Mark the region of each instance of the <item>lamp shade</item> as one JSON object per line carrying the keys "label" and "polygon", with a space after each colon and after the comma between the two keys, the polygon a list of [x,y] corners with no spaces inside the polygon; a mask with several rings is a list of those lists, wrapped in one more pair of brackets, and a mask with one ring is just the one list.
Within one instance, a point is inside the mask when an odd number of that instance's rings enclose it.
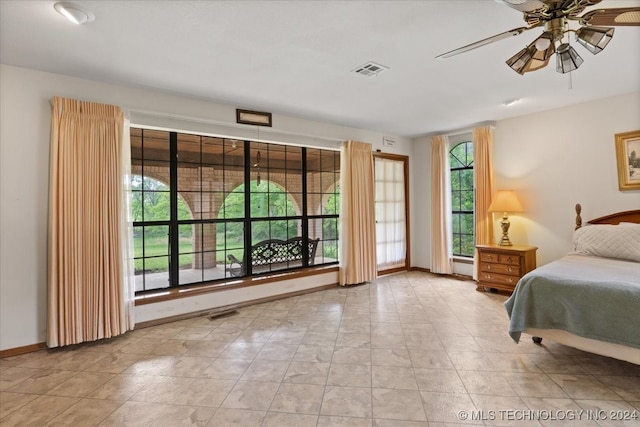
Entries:
{"label": "lamp shade", "polygon": [[492,201],[491,205],[489,207],[489,212],[523,212],[523,209],[514,191],[510,190],[499,190],[496,194]]}

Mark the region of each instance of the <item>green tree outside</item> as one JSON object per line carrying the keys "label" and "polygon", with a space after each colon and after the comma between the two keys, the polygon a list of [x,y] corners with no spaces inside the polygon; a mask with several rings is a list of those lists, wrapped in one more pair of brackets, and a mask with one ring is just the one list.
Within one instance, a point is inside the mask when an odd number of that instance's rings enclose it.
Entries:
{"label": "green tree outside", "polygon": [[[259,186],[256,180],[250,182],[250,210],[251,218],[269,218],[269,220],[252,222],[252,245],[261,241],[275,238],[285,240],[299,235],[299,220],[273,219],[275,218],[296,215],[294,204],[288,194],[278,185],[269,181],[262,181]],[[227,195],[220,210],[219,219],[244,218],[244,199],[245,185],[241,184]],[[217,227],[217,240],[222,246],[218,249],[224,249],[225,239],[227,245],[242,246],[244,237],[242,224],[227,223],[227,227]]]}
{"label": "green tree outside", "polygon": [[[133,222],[150,221],[168,221],[170,216],[170,198],[169,187],[160,181],[149,177],[143,177],[139,175],[133,175],[131,181],[131,210]],[[134,227],[133,237],[134,243],[134,268],[136,273],[149,272],[167,271],[169,250],[168,226],[148,226],[144,227]],[[180,252],[192,252],[191,230],[187,233],[181,230],[179,244]],[[190,210],[182,198],[178,196],[178,220],[185,220],[191,219]],[[180,258],[183,266],[191,265],[191,259]],[[159,258],[147,258],[143,261],[142,256],[167,255]]]}

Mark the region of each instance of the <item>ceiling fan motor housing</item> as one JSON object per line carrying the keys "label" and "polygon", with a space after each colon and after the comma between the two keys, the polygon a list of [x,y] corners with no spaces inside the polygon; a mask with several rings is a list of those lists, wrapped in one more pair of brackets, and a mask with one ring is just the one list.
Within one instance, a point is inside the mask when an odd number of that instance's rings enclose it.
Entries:
{"label": "ceiling fan motor housing", "polygon": [[560,17],[554,18],[545,22],[545,31],[550,32],[553,36],[553,41],[558,41],[562,39],[567,27],[567,22],[566,17],[562,16]]}

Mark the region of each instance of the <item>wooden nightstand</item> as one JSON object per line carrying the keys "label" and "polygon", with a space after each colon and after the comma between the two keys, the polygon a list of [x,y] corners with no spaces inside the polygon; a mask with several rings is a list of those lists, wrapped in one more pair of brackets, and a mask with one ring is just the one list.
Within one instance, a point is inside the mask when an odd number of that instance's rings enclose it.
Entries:
{"label": "wooden nightstand", "polygon": [[515,246],[477,245],[479,259],[478,266],[478,275],[477,290],[484,290],[491,288],[512,293],[517,283],[522,276],[528,272],[536,268],[536,253],[537,247],[531,246]]}

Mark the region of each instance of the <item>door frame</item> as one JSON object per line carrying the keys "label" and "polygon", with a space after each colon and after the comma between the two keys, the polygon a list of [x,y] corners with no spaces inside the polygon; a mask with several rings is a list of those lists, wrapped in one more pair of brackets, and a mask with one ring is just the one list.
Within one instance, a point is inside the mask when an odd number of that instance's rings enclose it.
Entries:
{"label": "door frame", "polygon": [[410,251],[410,212],[409,208],[410,204],[409,195],[409,156],[387,153],[375,152],[373,153],[374,161],[374,174],[375,172],[375,158],[379,158],[403,162],[405,201],[405,242],[406,246],[405,251],[405,266],[382,270],[377,271],[378,276],[410,270],[410,258],[411,260]]}

